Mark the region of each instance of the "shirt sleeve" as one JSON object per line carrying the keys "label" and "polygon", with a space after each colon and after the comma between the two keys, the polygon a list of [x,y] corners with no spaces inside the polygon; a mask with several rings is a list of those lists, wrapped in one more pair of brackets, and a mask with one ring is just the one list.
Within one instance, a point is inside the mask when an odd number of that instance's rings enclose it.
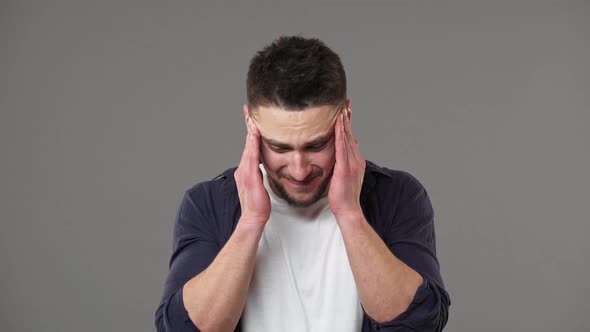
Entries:
{"label": "shirt sleeve", "polygon": [[424,280],[417,290],[412,301],[407,310],[391,321],[379,323],[368,317],[374,330],[395,332],[410,331],[419,331],[423,332],[436,331],[442,331],[448,320],[448,309],[450,305],[450,298],[444,287],[436,254],[434,215],[430,200],[424,187],[410,174],[405,173],[407,177],[400,187],[398,203],[394,210],[392,220],[384,237],[384,241],[394,255],[420,274]]}
{"label": "shirt sleeve", "polygon": [[191,190],[187,191],[184,195],[176,216],[173,239],[173,253],[170,260],[169,271],[165,283],[162,299],[155,313],[155,323],[158,332],[189,332],[200,331],[192,322],[184,306],[182,292],[184,284],[205,269],[213,260],[220,250],[220,246],[215,236],[214,221],[209,219],[205,205],[208,200],[207,195],[201,184]]}

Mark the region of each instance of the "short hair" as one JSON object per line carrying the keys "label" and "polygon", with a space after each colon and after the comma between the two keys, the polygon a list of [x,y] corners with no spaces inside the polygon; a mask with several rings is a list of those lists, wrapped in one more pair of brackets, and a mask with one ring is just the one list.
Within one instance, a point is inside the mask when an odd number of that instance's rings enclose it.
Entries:
{"label": "short hair", "polygon": [[298,36],[281,36],[261,50],[251,59],[247,76],[247,97],[249,108],[254,109],[261,106],[279,107],[286,110],[299,111],[309,107],[329,105],[338,105],[346,99],[346,75],[339,56],[318,39]]}

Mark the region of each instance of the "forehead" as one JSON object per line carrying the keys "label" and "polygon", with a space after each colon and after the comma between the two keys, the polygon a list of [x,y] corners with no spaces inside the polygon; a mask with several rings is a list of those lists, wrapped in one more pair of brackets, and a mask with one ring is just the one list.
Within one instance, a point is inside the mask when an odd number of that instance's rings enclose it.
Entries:
{"label": "forehead", "polygon": [[302,145],[315,139],[329,134],[332,130],[338,115],[341,107],[330,105],[323,105],[325,106],[310,107],[300,111],[292,111],[274,107],[259,107],[254,111],[256,115],[254,120],[263,138],[267,140],[271,140],[285,144],[294,145]]}

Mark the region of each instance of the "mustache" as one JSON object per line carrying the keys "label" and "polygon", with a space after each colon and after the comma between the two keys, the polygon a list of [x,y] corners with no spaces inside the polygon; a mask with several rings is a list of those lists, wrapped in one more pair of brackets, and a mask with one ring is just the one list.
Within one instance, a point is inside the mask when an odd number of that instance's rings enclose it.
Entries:
{"label": "mustache", "polygon": [[284,178],[292,181],[301,182],[305,182],[317,177],[321,176],[323,173],[323,171],[319,169],[314,169],[310,175],[308,176],[303,180],[298,180],[292,177],[285,174],[282,174],[282,172],[280,172],[277,174],[279,178]]}

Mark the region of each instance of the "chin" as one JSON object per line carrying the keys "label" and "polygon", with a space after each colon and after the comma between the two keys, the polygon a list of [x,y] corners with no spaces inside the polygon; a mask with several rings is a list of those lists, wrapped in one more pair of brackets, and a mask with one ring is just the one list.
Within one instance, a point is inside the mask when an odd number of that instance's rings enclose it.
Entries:
{"label": "chin", "polygon": [[281,184],[277,186],[278,196],[282,198],[288,202],[291,206],[298,207],[308,207],[312,205],[318,201],[322,198],[326,196],[327,188],[329,183],[329,179],[323,179],[323,182],[321,182],[312,188],[308,191],[304,192],[299,192],[292,190],[289,184],[285,185]]}

